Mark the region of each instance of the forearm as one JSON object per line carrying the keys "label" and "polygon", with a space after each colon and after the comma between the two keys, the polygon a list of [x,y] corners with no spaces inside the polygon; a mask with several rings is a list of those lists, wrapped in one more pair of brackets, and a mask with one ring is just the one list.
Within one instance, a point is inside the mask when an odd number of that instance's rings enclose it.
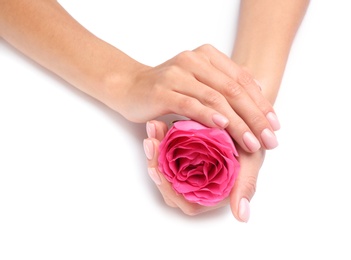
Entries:
{"label": "forearm", "polygon": [[307,9],[309,0],[288,0],[284,1],[278,0],[242,0],[241,3],[237,34],[232,55],[232,59],[239,64],[247,68],[254,76],[258,80],[262,83],[264,96],[274,103],[277,96],[290,51],[293,41]]}
{"label": "forearm", "polygon": [[100,100],[105,101],[107,81],[114,77],[116,84],[122,83],[123,76],[128,74],[133,68],[141,65],[122,52],[98,38],[83,27],[74,19],[54,0],[0,0],[0,36],[25,54],[56,74],[60,76],[79,89]]}

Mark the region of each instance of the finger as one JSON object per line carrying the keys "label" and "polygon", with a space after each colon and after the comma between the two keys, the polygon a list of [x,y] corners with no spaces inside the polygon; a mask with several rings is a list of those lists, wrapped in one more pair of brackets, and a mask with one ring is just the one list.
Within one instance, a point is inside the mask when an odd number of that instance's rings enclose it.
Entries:
{"label": "finger", "polygon": [[153,120],[146,122],[146,131],[149,138],[154,138],[160,141],[163,139],[166,134],[168,130],[168,128],[165,122],[161,121]]}
{"label": "finger", "polygon": [[262,85],[258,81],[254,79],[246,68],[242,68],[234,62],[226,55],[222,52],[210,45],[204,45],[195,50],[196,51],[202,53],[204,52],[208,57],[210,63],[220,71],[224,73],[237,82],[244,88],[260,109],[267,118],[273,130],[275,131],[280,129],[280,125],[278,120],[275,114],[274,109],[272,105],[262,94]]}
{"label": "finger", "polygon": [[[216,109],[209,106],[205,104],[207,102],[201,102],[202,96],[206,96],[206,94],[194,94],[197,92],[208,93],[208,91],[214,91],[205,85],[199,86],[200,83],[194,80],[191,84],[186,84],[185,86],[190,86],[191,90],[187,91],[178,89],[170,95],[168,99],[163,99],[163,106],[167,108],[164,112],[165,114],[172,113],[184,116],[191,119],[203,124],[209,127],[225,128],[229,125],[229,119]],[[225,98],[222,96],[220,97],[223,102],[219,102],[221,106],[225,106]],[[227,103],[229,110],[229,105]],[[220,96],[219,94],[216,96]]]}
{"label": "finger", "polygon": [[[165,114],[174,113],[179,114],[201,123],[209,127],[215,127],[226,128],[236,142],[248,152],[256,152],[261,146],[259,141],[252,132],[244,120],[236,113],[223,95],[214,89],[200,82],[192,75],[186,72],[182,77],[178,77],[179,79],[178,83],[172,87],[172,91],[170,95],[165,95],[164,91],[158,91],[153,95],[153,100],[158,100],[160,106],[168,109],[164,111]],[[243,109],[250,110],[250,108],[258,110],[257,106],[251,101],[251,107],[248,107],[245,103]],[[230,127],[228,128],[229,121],[228,118],[230,118]],[[226,113],[226,117],[222,115]],[[247,117],[251,120],[251,116]]]}
{"label": "finger", "polygon": [[[279,130],[281,126],[272,104],[265,96],[264,93],[265,90],[263,85],[256,79],[253,78],[249,71],[245,68],[239,68],[236,70],[231,71],[232,75],[230,75],[231,77],[236,79],[236,80],[246,91],[251,98],[255,103],[259,109],[263,112],[273,131]],[[233,62],[234,66],[236,64]]]}
{"label": "finger", "polygon": [[[265,120],[263,115],[259,118],[258,113],[261,113],[252,100],[250,106],[249,102],[241,101],[244,105],[239,104],[234,110],[225,97],[213,87],[208,86],[199,81],[193,74],[204,74],[203,77],[212,78],[212,74],[217,78],[229,77],[215,69],[211,64],[199,60],[195,54],[191,51],[182,53],[173,60],[177,66],[171,66],[167,70],[162,72],[163,77],[158,77],[158,82],[155,86],[148,102],[154,106],[153,110],[159,111],[163,114],[176,113],[199,122],[209,127],[215,127],[226,128],[236,142],[248,152],[255,152],[261,147],[260,140],[266,140],[265,148],[272,148],[276,144],[276,140],[275,136],[270,130],[260,126],[258,122]],[[257,131],[252,132],[249,125],[245,121],[245,118],[248,120],[253,128],[264,128],[266,131]],[[245,112],[245,116],[239,115],[235,111],[237,107]],[[212,83],[210,84],[221,85],[218,83]],[[227,127],[230,121],[230,128]],[[201,66],[202,62],[206,65]],[[246,100],[248,98],[246,93]]]}
{"label": "finger", "polygon": [[259,152],[253,153],[240,152],[239,161],[241,166],[240,171],[230,195],[230,204],[232,212],[236,219],[243,222],[248,222],[250,215],[250,201],[255,194],[258,175],[263,162],[265,152],[262,148]]}
{"label": "finger", "polygon": [[[247,151],[251,152],[255,152],[262,146],[266,149],[274,149],[278,144],[277,139],[266,117],[244,89],[234,80],[212,66],[209,62],[205,62],[192,52],[187,52],[182,54],[181,62],[190,67],[187,69],[194,73],[193,77],[183,78],[184,82],[180,82],[180,87],[175,86],[174,90],[184,95],[182,100],[178,97],[177,105],[174,109],[184,108],[178,112],[187,114],[195,110],[196,105],[198,110],[198,114],[191,114],[199,117],[191,119],[203,121],[209,117],[204,114],[210,108],[214,109],[230,119],[229,124],[226,128],[236,142]],[[201,105],[206,106],[202,108],[202,115],[200,111]],[[184,88],[184,85],[190,87]]]}
{"label": "finger", "polygon": [[[251,152],[255,152],[260,147],[254,146],[250,141],[254,140],[250,134],[253,133],[265,149],[273,149],[279,144],[273,131],[276,129],[279,123],[271,105],[263,96],[258,89],[260,89],[249,73],[240,68],[233,62],[223,54],[213,48],[215,54],[209,53],[210,63],[198,61],[198,66],[193,66],[199,69],[194,69],[195,76],[202,82],[223,94],[226,99],[229,103],[232,109],[227,109],[222,113],[230,119],[230,123],[227,130],[239,144],[243,147],[242,143],[236,136],[242,136],[244,142]],[[233,72],[231,73],[227,72],[230,76],[227,75],[220,70],[227,63],[232,66]],[[234,112],[241,118],[242,122],[232,119]],[[215,68],[212,64],[213,59],[216,65],[219,69]],[[225,71],[229,70],[226,67]],[[252,132],[248,131],[249,128]],[[200,99],[202,97],[196,97]],[[211,106],[213,104],[207,104]]]}
{"label": "finger", "polygon": [[[201,103],[198,98],[199,93],[203,93],[204,96],[210,89],[213,93],[212,89],[196,80],[193,75],[186,70],[181,69],[182,65],[174,66],[167,70],[167,75],[158,77],[158,82],[154,87],[152,93],[148,97],[149,102],[152,106],[152,111],[158,111],[159,114],[155,116],[170,114],[174,113],[197,121],[209,127],[218,127],[223,128],[227,127],[229,120],[223,115],[215,109]],[[226,100],[225,99],[222,95],[222,100]]]}

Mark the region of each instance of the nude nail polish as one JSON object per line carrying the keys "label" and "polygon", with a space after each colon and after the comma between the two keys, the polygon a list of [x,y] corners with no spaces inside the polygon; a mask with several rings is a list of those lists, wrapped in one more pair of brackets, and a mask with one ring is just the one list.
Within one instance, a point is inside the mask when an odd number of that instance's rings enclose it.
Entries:
{"label": "nude nail polish", "polygon": [[260,149],[261,146],[259,142],[255,136],[250,132],[245,132],[243,136],[243,140],[248,149],[252,152],[255,152]]}
{"label": "nude nail polish", "polygon": [[255,83],[256,83],[260,90],[261,92],[262,90],[262,85],[258,80],[254,79]]}
{"label": "nude nail polish", "polygon": [[239,210],[238,214],[240,219],[244,222],[247,223],[250,217],[250,206],[249,202],[246,198],[242,198],[239,203]]}
{"label": "nude nail polish", "polygon": [[229,122],[229,120],[224,116],[220,114],[214,114],[212,117],[213,122],[218,126],[222,128],[228,127],[227,126]]}
{"label": "nude nail polish", "polygon": [[149,160],[152,160],[153,158],[154,151],[153,142],[151,140],[145,139],[143,142],[144,151],[146,156]]}
{"label": "nude nail polish", "polygon": [[278,146],[278,142],[276,137],[274,133],[270,130],[268,129],[264,129],[261,134],[261,137],[264,144],[267,149],[273,149]]}
{"label": "nude nail polish", "polygon": [[281,126],[280,127],[280,123],[278,119],[278,118],[275,113],[271,112],[269,112],[266,116],[266,117],[274,131],[275,131],[279,130]]}
{"label": "nude nail polish", "polygon": [[149,122],[147,122],[146,125],[146,131],[149,138],[156,138],[156,129],[154,124]]}

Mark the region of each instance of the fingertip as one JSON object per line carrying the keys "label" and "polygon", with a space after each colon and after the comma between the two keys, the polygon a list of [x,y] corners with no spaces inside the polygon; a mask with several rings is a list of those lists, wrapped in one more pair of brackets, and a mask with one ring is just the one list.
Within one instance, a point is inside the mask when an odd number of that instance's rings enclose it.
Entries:
{"label": "fingertip", "polygon": [[271,126],[274,131],[278,131],[281,127],[280,123],[276,114],[272,112],[269,112],[266,116],[266,117],[269,122]]}
{"label": "fingertip", "polygon": [[267,128],[263,130],[261,134],[261,138],[263,143],[267,150],[268,149],[273,149],[277,147],[278,145],[278,141],[276,135],[269,129]]}
{"label": "fingertip", "polygon": [[252,133],[247,131],[247,132],[244,133],[242,138],[245,145],[249,152],[253,153],[257,151],[261,148],[260,142],[258,140]]}
{"label": "fingertip", "polygon": [[228,126],[229,122],[228,118],[220,114],[214,114],[212,117],[213,122],[218,126],[224,129],[225,128]]}
{"label": "fingertip", "polygon": [[240,219],[242,221],[246,223],[249,221],[250,215],[250,204],[248,200],[249,199],[243,198],[242,197],[239,203],[238,212],[238,216]]}
{"label": "fingertip", "polygon": [[230,204],[231,210],[233,215],[238,221],[246,223],[249,221],[251,212],[250,207],[250,203],[248,199],[244,197],[243,196],[240,200],[239,198],[233,201],[232,200]]}
{"label": "fingertip", "polygon": [[144,151],[146,156],[148,160],[152,160],[154,157],[154,145],[152,140],[150,139],[144,139],[143,144]]}
{"label": "fingertip", "polygon": [[160,141],[163,139],[166,134],[168,130],[168,128],[165,122],[161,121],[153,120],[146,122],[146,130],[149,138],[154,138]]}
{"label": "fingertip", "polygon": [[156,138],[156,127],[154,123],[150,121],[149,120],[146,124],[146,128],[147,136],[150,138]]}
{"label": "fingertip", "polygon": [[257,86],[258,86],[260,91],[262,91],[263,88],[261,83],[256,79],[253,79]]}
{"label": "fingertip", "polygon": [[162,182],[160,177],[156,169],[152,167],[148,168],[148,173],[150,177],[156,185],[159,185],[157,186],[161,185]]}

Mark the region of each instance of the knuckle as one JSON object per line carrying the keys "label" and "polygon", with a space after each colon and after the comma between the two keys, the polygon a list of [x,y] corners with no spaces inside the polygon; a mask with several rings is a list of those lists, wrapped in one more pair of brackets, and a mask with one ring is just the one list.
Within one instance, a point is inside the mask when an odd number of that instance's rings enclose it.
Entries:
{"label": "knuckle", "polygon": [[158,77],[159,79],[164,80],[169,80],[171,78],[179,77],[177,76],[180,74],[181,70],[177,65],[172,64],[163,69],[160,77]]}
{"label": "knuckle", "polygon": [[214,50],[214,46],[210,44],[207,43],[202,45],[199,47],[199,50],[206,53],[208,52],[212,52]]}
{"label": "knuckle", "polygon": [[210,63],[210,58],[215,52],[215,47],[210,44],[206,44],[202,45],[196,49],[194,51],[202,62]]}
{"label": "knuckle", "polygon": [[269,123],[266,117],[264,116],[265,114],[260,110],[253,109],[249,114],[245,116],[246,120],[245,121],[248,125],[254,132],[258,131],[260,132],[265,128],[269,127]]}
{"label": "knuckle", "polygon": [[243,181],[244,185],[244,186],[246,190],[251,197],[254,196],[254,195],[256,191],[257,181],[257,177],[253,176],[248,176],[247,178],[246,176],[244,183]]}
{"label": "knuckle", "polygon": [[230,98],[235,98],[239,96],[243,93],[242,87],[240,85],[233,81],[230,81],[225,85],[224,90],[225,96],[229,97]]}
{"label": "knuckle", "polygon": [[213,107],[219,105],[224,102],[223,101],[224,97],[218,92],[214,91],[210,91],[204,95],[205,97],[204,102],[205,104]]}
{"label": "knuckle", "polygon": [[181,77],[182,73],[182,69],[178,66],[174,64],[171,64],[157,71],[157,75],[152,79],[150,83],[153,85],[153,92],[157,89],[161,90],[161,91],[166,88],[171,88],[174,84],[175,79]]}
{"label": "knuckle", "polygon": [[187,50],[178,54],[175,58],[176,65],[177,64],[187,64],[195,61],[196,58],[194,53],[191,51]]}
{"label": "knuckle", "polygon": [[188,112],[190,110],[196,105],[197,101],[195,99],[188,97],[184,97],[179,100],[178,106],[181,111]]}
{"label": "knuckle", "polygon": [[254,80],[252,76],[247,72],[243,70],[241,70],[238,74],[237,79],[239,84],[243,86],[246,86],[254,83]]}
{"label": "knuckle", "polygon": [[264,125],[265,121],[266,121],[263,117],[263,116],[255,114],[254,114],[250,116],[250,124],[257,127],[263,125]]}

